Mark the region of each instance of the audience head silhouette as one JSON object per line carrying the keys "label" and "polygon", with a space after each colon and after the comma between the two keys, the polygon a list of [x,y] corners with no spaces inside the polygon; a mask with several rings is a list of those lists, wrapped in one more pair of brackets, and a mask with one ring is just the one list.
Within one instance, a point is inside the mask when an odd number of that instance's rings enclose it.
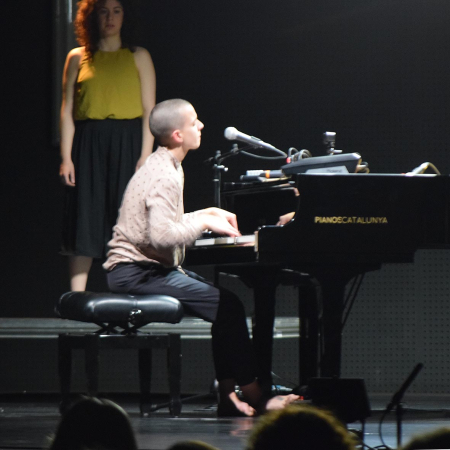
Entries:
{"label": "audience head silhouette", "polygon": [[432,431],[421,434],[412,438],[406,445],[402,447],[402,450],[430,449],[450,449],[450,427],[443,427]]}
{"label": "audience head silhouette", "polygon": [[74,404],[63,416],[57,428],[56,433],[51,443],[50,450],[137,450],[137,446],[133,430],[127,414],[122,408],[109,400],[93,398],[83,398]]}
{"label": "audience head silhouette", "polygon": [[215,447],[211,445],[201,441],[181,441],[175,444],[174,444],[167,449],[169,450],[220,450]]}
{"label": "audience head silhouette", "polygon": [[355,440],[349,433],[344,425],[334,416],[330,412],[307,405],[290,405],[283,409],[270,412],[260,418],[252,431],[248,443],[247,450],[271,450],[275,448],[286,450],[355,450]]}

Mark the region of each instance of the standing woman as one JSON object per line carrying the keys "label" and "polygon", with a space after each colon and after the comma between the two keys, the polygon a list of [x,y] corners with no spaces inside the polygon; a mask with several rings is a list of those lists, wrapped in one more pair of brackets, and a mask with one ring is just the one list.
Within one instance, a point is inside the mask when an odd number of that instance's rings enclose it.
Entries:
{"label": "standing woman", "polygon": [[60,178],[67,188],[64,209],[62,254],[69,255],[69,268],[72,291],[85,291],[89,272],[94,258],[104,258],[107,250],[107,243],[111,238],[124,190],[133,173],[140,167],[152,151],[154,140],[149,128],[149,115],[155,103],[156,77],[152,60],[145,48],[131,46],[130,35],[133,29],[128,12],[128,0],[79,0],[75,27],[77,39],[81,46],[70,51],[66,60],[63,77],[63,96],[61,110],[61,155]]}

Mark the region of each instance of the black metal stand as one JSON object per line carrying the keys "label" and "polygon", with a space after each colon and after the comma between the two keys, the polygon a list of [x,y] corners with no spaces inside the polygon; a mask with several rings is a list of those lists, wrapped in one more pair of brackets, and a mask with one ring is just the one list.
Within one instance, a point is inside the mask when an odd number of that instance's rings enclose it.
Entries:
{"label": "black metal stand", "polygon": [[213,170],[214,176],[213,174],[214,197],[214,203],[216,207],[221,208],[221,190],[222,176],[222,172],[225,172],[229,169],[220,163],[223,158],[221,156],[221,151],[217,149],[214,159]]}
{"label": "black metal stand", "polygon": [[397,437],[397,447],[400,448],[402,439],[402,428],[403,406],[401,402],[404,394],[408,388],[414,380],[423,367],[422,362],[416,365],[411,373],[405,381],[400,388],[393,396],[390,402],[386,408],[385,415],[395,407],[396,407],[396,415]]}
{"label": "black metal stand", "polygon": [[231,156],[237,155],[241,150],[239,149],[237,144],[234,144],[232,148],[229,152],[222,155],[221,151],[217,150],[214,157],[207,159],[204,163],[213,163],[212,167],[213,171],[214,200],[215,207],[221,208],[221,193],[222,177],[222,173],[228,171],[228,168],[222,164],[222,161]]}
{"label": "black metal stand", "polygon": [[402,426],[403,410],[404,412],[402,403],[398,403],[396,409],[396,419],[397,439],[397,448],[401,448],[402,438]]}

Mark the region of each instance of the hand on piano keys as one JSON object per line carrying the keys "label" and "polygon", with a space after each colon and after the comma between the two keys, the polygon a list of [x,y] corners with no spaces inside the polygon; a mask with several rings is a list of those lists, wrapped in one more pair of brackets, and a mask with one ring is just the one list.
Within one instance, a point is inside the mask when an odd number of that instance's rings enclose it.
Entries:
{"label": "hand on piano keys", "polygon": [[213,207],[202,210],[198,212],[203,223],[203,228],[206,230],[210,230],[220,235],[224,235],[234,237],[242,236],[238,229],[236,215],[232,213],[222,209]]}
{"label": "hand on piano keys", "polygon": [[279,217],[279,221],[275,224],[278,226],[281,226],[286,224],[292,220],[295,214],[295,212],[290,212]]}

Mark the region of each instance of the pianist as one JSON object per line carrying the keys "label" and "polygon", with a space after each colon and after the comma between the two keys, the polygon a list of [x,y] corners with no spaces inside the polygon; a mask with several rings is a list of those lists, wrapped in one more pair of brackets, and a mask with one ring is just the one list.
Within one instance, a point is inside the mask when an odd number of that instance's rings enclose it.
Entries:
{"label": "pianist", "polygon": [[[244,415],[251,416],[266,409],[280,409],[299,397],[292,395],[264,399],[259,385],[255,377],[255,363],[246,323],[243,305],[233,293],[215,287],[194,273],[183,271],[180,266],[183,261],[185,245],[192,244],[205,229],[230,236],[239,236],[236,215],[217,208],[210,208],[185,214],[183,208],[183,191],[184,175],[181,163],[189,151],[199,148],[203,126],[191,104],[181,99],[173,99],[157,104],[150,115],[150,129],[161,146],[150,156],[130,180],[124,195],[105,264],[109,287],[114,292],[134,294],[167,294],[180,300],[186,313],[212,322],[212,342],[214,363],[219,387],[218,415]],[[235,384],[240,386],[243,396],[243,401],[235,393]]]}

